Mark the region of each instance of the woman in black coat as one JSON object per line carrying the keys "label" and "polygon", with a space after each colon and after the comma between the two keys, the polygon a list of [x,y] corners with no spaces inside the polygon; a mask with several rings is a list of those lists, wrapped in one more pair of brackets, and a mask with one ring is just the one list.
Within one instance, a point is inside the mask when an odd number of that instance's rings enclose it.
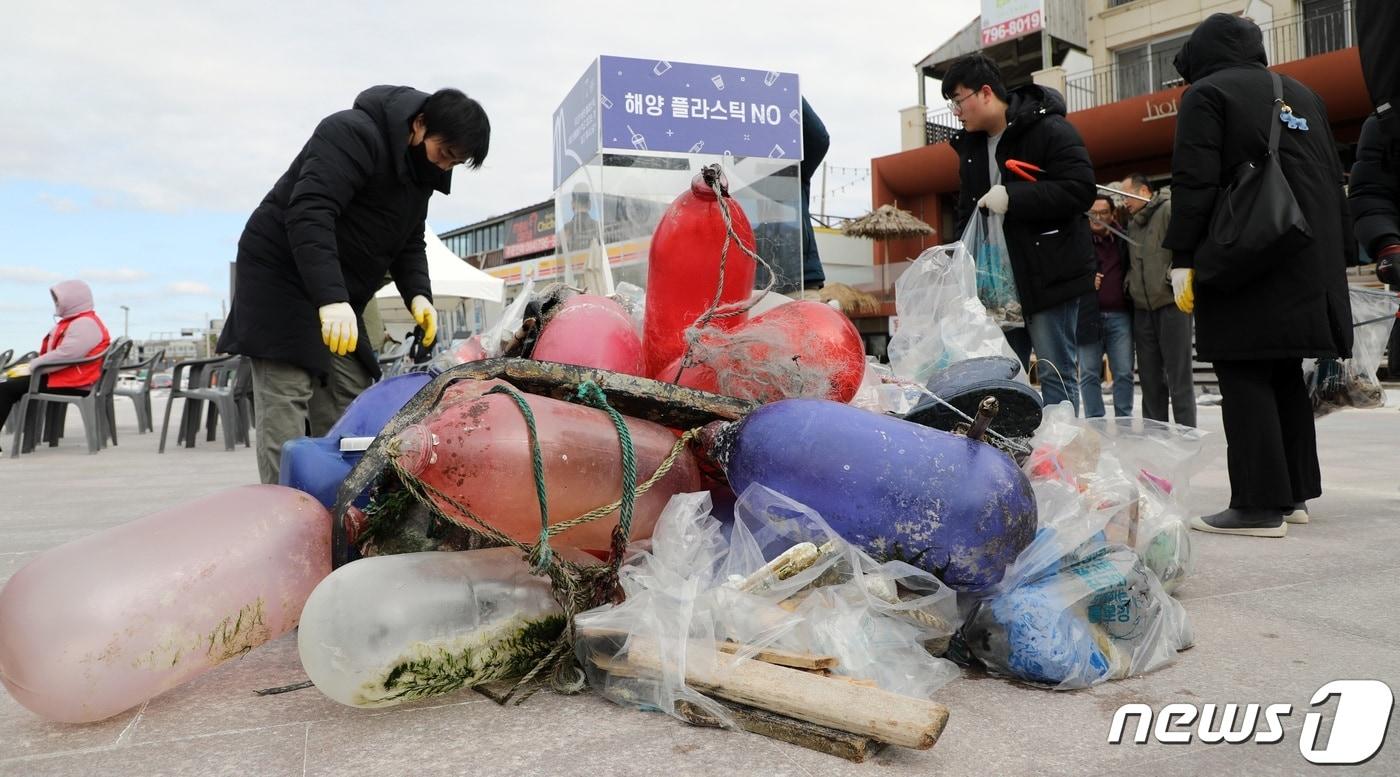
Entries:
{"label": "woman in black coat", "polygon": [[[1351,322],[1345,267],[1351,243],[1344,221],[1343,176],[1322,99],[1297,81],[1281,76],[1284,103],[1307,122],[1307,130],[1281,127],[1278,159],[1310,229],[1310,236],[1286,248],[1242,286],[1228,290],[1202,285],[1194,290],[1197,353],[1200,359],[1213,362],[1221,391],[1232,496],[1228,510],[1194,519],[1192,528],[1220,533],[1283,537],[1288,523],[1307,521],[1305,501],[1322,493],[1312,412],[1301,369],[1302,358],[1347,357],[1351,346]],[[1242,164],[1265,158],[1271,122],[1281,122],[1259,28],[1249,20],[1222,13],[1211,16],[1197,28],[1174,60],[1178,71],[1190,85],[1181,99],[1172,165],[1173,212],[1164,245],[1174,251],[1173,272],[1179,287],[1207,233],[1219,196]]]}

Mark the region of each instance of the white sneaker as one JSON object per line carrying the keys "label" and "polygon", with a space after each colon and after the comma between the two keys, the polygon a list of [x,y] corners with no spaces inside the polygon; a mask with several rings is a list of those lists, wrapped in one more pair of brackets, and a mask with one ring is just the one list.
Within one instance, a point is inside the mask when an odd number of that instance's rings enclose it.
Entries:
{"label": "white sneaker", "polygon": [[1311,521],[1305,502],[1296,503],[1290,510],[1284,512],[1284,518],[1287,523],[1294,524],[1307,524]]}

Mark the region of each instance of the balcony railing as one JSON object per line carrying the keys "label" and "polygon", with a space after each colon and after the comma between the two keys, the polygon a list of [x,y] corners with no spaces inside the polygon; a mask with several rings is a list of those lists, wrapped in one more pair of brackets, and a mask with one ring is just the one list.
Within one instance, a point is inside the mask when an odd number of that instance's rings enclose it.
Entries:
{"label": "balcony railing", "polygon": [[[1348,1],[1337,4],[1330,4],[1261,25],[1266,52],[1270,65],[1297,60],[1354,46],[1355,36],[1352,2]],[[1180,85],[1182,80],[1172,67],[1169,72],[1150,72],[1148,61],[1105,66],[1067,80],[1065,94],[1069,112],[1077,111]]]}
{"label": "balcony railing", "polygon": [[925,124],[925,140],[927,146],[946,141],[961,129],[961,125],[954,115],[951,109],[945,107],[928,111]]}

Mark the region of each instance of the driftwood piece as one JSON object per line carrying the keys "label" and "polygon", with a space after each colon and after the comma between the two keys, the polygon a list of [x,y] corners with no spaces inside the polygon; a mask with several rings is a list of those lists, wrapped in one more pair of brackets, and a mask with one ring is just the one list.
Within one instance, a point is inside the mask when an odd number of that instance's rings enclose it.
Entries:
{"label": "driftwood piece", "polygon": [[[946,725],[949,713],[946,707],[935,702],[911,698],[879,689],[834,680],[804,671],[751,660],[742,660],[719,671],[696,665],[703,662],[687,662],[685,683],[698,691],[793,718],[913,749],[928,749],[934,745]],[[654,644],[633,639],[625,660],[594,657],[593,662],[604,671],[625,676],[646,676],[661,672],[661,660]]]}
{"label": "driftwood piece", "polygon": [[[835,656],[799,653],[775,649],[764,648],[758,650],[750,657],[756,660],[780,666],[809,670],[828,670],[837,666],[839,662]],[[726,642],[717,644],[718,651],[732,655],[737,654],[750,647],[739,643]]]}
{"label": "driftwood piece", "polygon": [[[735,725],[742,730],[856,762],[864,762],[884,745],[874,739],[796,719],[722,699],[715,699],[729,714]],[[692,725],[718,727],[721,722],[699,706],[687,701],[676,701],[676,713]]]}

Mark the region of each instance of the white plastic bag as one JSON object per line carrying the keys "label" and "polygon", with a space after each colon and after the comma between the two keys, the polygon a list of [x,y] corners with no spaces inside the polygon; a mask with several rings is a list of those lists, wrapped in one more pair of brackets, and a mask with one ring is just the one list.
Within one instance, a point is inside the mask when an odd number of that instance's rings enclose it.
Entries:
{"label": "white plastic bag", "polygon": [[494,358],[500,355],[514,340],[524,321],[525,310],[532,297],[534,289],[534,277],[526,278],[523,288],[516,298],[504,311],[501,317],[481,334],[481,345],[488,358]]}
{"label": "white plastic bag", "polygon": [[1377,376],[1377,370],[1384,356],[1387,341],[1400,306],[1400,298],[1393,292],[1350,287],[1350,302],[1354,332],[1352,358],[1340,359],[1304,360],[1304,372],[1316,418],[1347,407],[1375,408],[1384,406],[1385,394]]}
{"label": "white plastic bag", "polygon": [[999,355],[1016,358],[998,325],[978,299],[974,258],[970,248],[960,241],[926,249],[896,281],[895,290],[899,327],[888,344],[888,355],[895,374],[923,385],[939,370],[953,363],[973,357]]}
{"label": "white plastic bag", "polygon": [[[931,575],[902,563],[880,564],[837,537],[815,512],[757,484],[747,489],[736,506],[734,523],[727,527],[711,516],[708,493],[674,496],[657,524],[649,550],[634,552],[619,576],[627,600],[585,612],[576,617],[577,653],[592,687],[616,703],[676,713],[676,702],[688,702],[728,725],[730,721],[725,709],[686,685],[687,672],[721,676],[765,647],[837,657],[834,673],[871,681],[888,691],[925,698],[958,674],[955,665],[926,651],[925,642],[946,641],[958,625],[955,594]],[[790,574],[765,572],[766,565],[798,546],[812,563]],[[736,643],[733,656],[717,649],[725,641]]]}

